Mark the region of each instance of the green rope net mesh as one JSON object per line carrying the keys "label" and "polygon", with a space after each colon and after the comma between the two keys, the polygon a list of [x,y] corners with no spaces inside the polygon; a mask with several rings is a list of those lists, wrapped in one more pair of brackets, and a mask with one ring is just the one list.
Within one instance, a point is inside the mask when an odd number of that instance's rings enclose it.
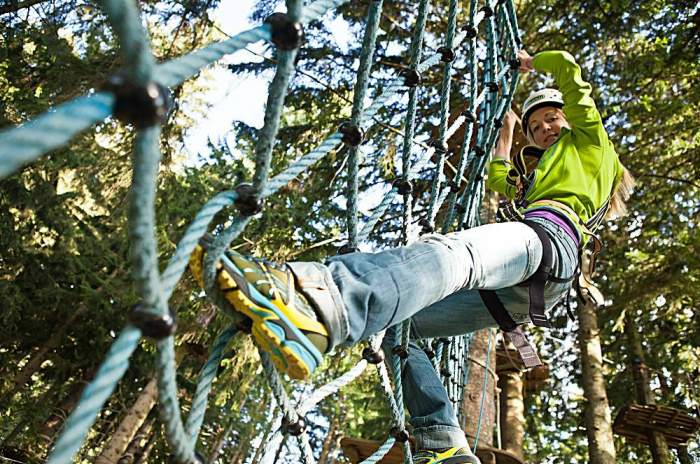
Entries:
{"label": "green rope net mesh", "polygon": [[[136,130],[129,226],[135,284],[142,300],[109,350],[92,383],[85,388],[78,405],[67,421],[50,455],[48,463],[71,463],[100,411],[128,367],[130,357],[143,336],[152,338],[157,346],[159,411],[174,460],[180,463],[203,462],[196,448],[210,390],[227,343],[237,334],[240,320],[215,285],[215,263],[257,211],[257,205],[342,144],[348,147],[347,240],[344,251],[353,251],[367,238],[389,207],[398,200],[403,204],[401,241],[408,244],[419,232],[446,231],[479,225],[478,209],[484,193],[483,172],[503,117],[510,105],[518,80],[516,51],[522,47],[512,0],[498,0],[482,4],[474,0],[460,7],[458,0],[450,0],[444,44],[434,53],[424,56],[423,41],[430,0],[420,0],[413,32],[407,69],[377,92],[371,92],[369,81],[383,0],[370,0],[355,88],[351,117],[314,149],[274,177],[269,176],[273,147],[304,26],[349,0],[286,0],[287,12],[273,14],[264,24],[176,59],[156,65],[134,0],[101,0],[101,4],[119,41],[125,69],[111,78],[105,89],[64,103],[22,125],[0,132],[0,178],[6,177],[54,148],[65,145],[77,134],[112,115],[130,123]],[[155,235],[155,188],[159,162],[160,121],[167,112],[168,87],[177,85],[224,56],[259,41],[271,41],[280,52],[275,75],[270,85],[263,126],[255,147],[256,169],[252,183],[216,195],[195,215],[163,272],[158,269]],[[177,396],[173,316],[167,302],[186,267],[188,259],[216,213],[231,206],[239,210],[229,227],[214,237],[204,262],[204,281],[208,296],[232,319],[230,327],[219,335],[202,370],[188,416],[183,423]],[[313,463],[313,453],[303,429],[303,417],[322,400],[355,379],[370,363],[375,365],[392,414],[393,427],[384,444],[364,463],[378,462],[397,441],[402,442],[407,464],[411,458],[404,421],[401,381],[401,371],[408,348],[409,322],[386,331],[394,345],[383,362],[378,354],[383,336],[371,337],[362,360],[340,377],[314,390],[293,408],[280,376],[264,352],[260,358],[281,412],[272,427],[276,432],[264,448],[264,463],[286,435],[296,435],[304,462]],[[389,101],[408,92],[401,157],[401,174],[361,228],[358,224],[358,160],[365,132]],[[429,341],[425,343],[458,411],[469,375],[468,354],[470,335]],[[438,135],[427,145],[414,141],[417,95],[421,72],[442,66]],[[467,66],[468,108],[449,124],[450,93],[452,65],[457,50],[464,50]],[[429,167],[434,173],[425,215],[416,224],[412,216],[412,179]],[[454,178],[447,179],[443,172],[447,151],[446,140],[464,125],[464,135]],[[457,26],[458,9],[467,8],[468,23]],[[437,211],[444,211],[442,224],[436,224]],[[370,93],[377,94],[371,103],[365,104]]]}

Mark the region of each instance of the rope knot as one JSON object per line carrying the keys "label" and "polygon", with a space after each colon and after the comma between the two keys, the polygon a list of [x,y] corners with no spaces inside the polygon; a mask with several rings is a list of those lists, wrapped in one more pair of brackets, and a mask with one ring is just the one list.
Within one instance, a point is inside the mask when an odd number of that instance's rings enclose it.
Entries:
{"label": "rope knot", "polygon": [[518,70],[521,64],[519,59],[515,58],[508,61],[511,70]]}
{"label": "rope knot", "polygon": [[497,117],[493,119],[493,124],[496,129],[500,129],[503,125],[503,121],[499,118]]}
{"label": "rope knot", "polygon": [[341,123],[337,131],[343,135],[342,140],[343,143],[350,146],[355,147],[359,146],[364,139],[364,133],[361,128],[357,125],[349,121],[344,121],[346,122]]}
{"label": "rope knot", "polygon": [[380,350],[375,351],[370,347],[365,347],[362,352],[362,358],[366,360],[369,364],[379,364],[384,361],[384,353]]}
{"label": "rope knot", "polygon": [[446,46],[442,46],[437,49],[437,54],[438,52],[441,56],[441,61],[445,63],[449,63],[455,60],[456,56],[454,50],[451,48]]}
{"label": "rope knot", "polygon": [[411,88],[415,87],[421,83],[422,79],[420,73],[415,69],[408,69],[403,72],[402,75],[404,79],[404,86]]}
{"label": "rope knot", "polygon": [[449,378],[452,376],[452,372],[447,368],[442,368],[440,369],[440,373],[443,377],[447,378]]}
{"label": "rope knot", "polygon": [[426,347],[423,351],[429,359],[434,359],[436,355],[435,351],[430,347]]}
{"label": "rope knot", "polygon": [[163,85],[153,82],[145,84],[137,84],[129,80],[124,73],[117,73],[108,77],[103,89],[114,94],[115,98],[113,109],[113,113],[116,118],[139,129],[144,129],[155,125],[165,119],[170,111],[171,103],[170,91]]}
{"label": "rope knot", "polygon": [[476,115],[474,111],[470,110],[466,110],[463,114],[467,123],[472,123],[476,121]]}
{"label": "rope knot", "polygon": [[490,92],[498,92],[500,88],[500,84],[494,81],[490,81],[485,84],[487,88],[488,88]]}
{"label": "rope knot", "polygon": [[269,16],[264,22],[269,24],[271,29],[271,40],[278,49],[285,51],[290,51],[299,48],[302,43],[304,34],[303,27],[299,22],[293,21],[289,15],[285,13],[277,12]]}
{"label": "rope knot", "polygon": [[485,149],[482,147],[478,145],[475,145],[473,149],[474,152],[477,157],[481,157],[485,156]]}
{"label": "rope knot", "polygon": [[177,328],[176,317],[175,313],[169,308],[168,312],[164,314],[156,314],[147,310],[144,305],[138,304],[133,306],[129,315],[129,319],[132,324],[140,329],[144,336],[157,340],[163,339],[174,334]]}
{"label": "rope knot", "polygon": [[252,216],[262,211],[262,203],[256,190],[252,184],[248,183],[241,183],[233,189],[238,195],[235,201],[237,207],[241,214],[245,216]]}

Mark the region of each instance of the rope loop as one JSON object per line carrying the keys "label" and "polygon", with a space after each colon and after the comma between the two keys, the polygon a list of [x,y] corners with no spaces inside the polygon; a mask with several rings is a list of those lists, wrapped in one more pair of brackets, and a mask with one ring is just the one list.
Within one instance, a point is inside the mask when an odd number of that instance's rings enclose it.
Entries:
{"label": "rope loop", "polygon": [[130,312],[129,317],[130,322],[135,326],[139,328],[144,336],[157,340],[163,339],[172,335],[176,332],[177,326],[175,313],[170,309],[166,314],[156,314],[145,309],[145,305],[140,304],[133,306]]}
{"label": "rope loop", "polygon": [[271,42],[279,49],[285,51],[291,51],[300,47],[303,41],[304,33],[302,24],[291,19],[289,15],[285,13],[277,12],[269,16],[264,22],[269,24],[271,29]]}
{"label": "rope loop", "polygon": [[143,129],[156,125],[165,119],[170,111],[172,100],[168,88],[156,82],[150,82],[144,85],[137,84],[128,79],[124,73],[117,73],[108,77],[103,89],[114,94],[115,98],[113,106],[113,113],[116,118],[139,129]]}
{"label": "rope loop", "polygon": [[235,201],[235,204],[240,212],[245,216],[252,216],[262,211],[263,207],[258,192],[252,184],[248,183],[241,183],[233,189],[238,195]]}

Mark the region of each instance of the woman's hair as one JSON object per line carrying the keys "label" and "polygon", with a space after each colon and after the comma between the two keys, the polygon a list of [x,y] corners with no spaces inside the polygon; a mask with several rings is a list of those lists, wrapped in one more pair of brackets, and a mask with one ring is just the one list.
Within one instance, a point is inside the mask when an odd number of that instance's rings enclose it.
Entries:
{"label": "woman's hair", "polygon": [[626,167],[623,166],[623,171],[621,179],[614,192],[610,201],[610,205],[606,214],[605,219],[608,220],[619,217],[625,216],[627,212],[626,202],[629,198],[635,183],[635,179]]}

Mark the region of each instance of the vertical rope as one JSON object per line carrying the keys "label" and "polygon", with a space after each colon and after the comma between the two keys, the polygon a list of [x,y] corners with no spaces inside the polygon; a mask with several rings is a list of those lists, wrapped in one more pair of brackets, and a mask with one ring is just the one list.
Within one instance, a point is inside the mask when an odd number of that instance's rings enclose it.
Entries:
{"label": "vertical rope", "polygon": [[[355,85],[351,117],[351,124],[357,127],[361,130],[363,119],[364,103],[369,85],[369,80],[374,54],[383,4],[383,0],[375,0],[370,2],[366,23],[361,52],[357,78]],[[358,196],[359,154],[359,146],[350,146],[348,156],[348,183],[347,192],[348,210],[347,215],[348,244],[351,249],[357,248],[358,243],[357,236]]]}

